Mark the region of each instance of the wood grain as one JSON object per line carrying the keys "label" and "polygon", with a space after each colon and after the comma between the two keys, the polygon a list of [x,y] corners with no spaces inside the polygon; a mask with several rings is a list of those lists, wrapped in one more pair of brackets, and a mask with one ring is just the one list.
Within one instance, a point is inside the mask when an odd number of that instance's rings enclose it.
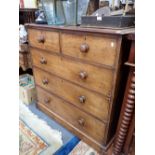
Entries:
{"label": "wood grain", "polygon": [[135,140],[134,132],[135,128],[135,123],[134,119],[135,115],[135,63],[134,65],[135,59],[135,35],[133,34],[129,34],[126,38],[129,40],[131,40],[130,51],[129,53],[127,62],[123,64],[127,65],[128,69],[128,78],[124,94],[124,98],[122,102],[122,106],[119,121],[117,127],[116,137],[114,142],[113,151],[113,155],[120,155],[121,153],[126,154],[134,154],[135,146],[134,142]]}
{"label": "wood grain", "polygon": [[[92,90],[96,91],[108,97],[111,92],[113,81],[113,71],[108,69],[100,68],[91,65],[80,63],[82,62],[75,61],[54,55],[49,54],[35,49],[31,49],[32,56],[33,62],[34,65],[45,70],[46,71],[50,72],[64,78],[73,82],[80,85]],[[87,73],[88,77],[85,79],[81,79],[79,75],[83,71]],[[42,58],[46,59],[47,63],[48,64],[41,64],[40,61],[41,57]]]}
{"label": "wood grain", "polygon": [[[114,66],[115,61],[117,53],[116,50],[117,42],[116,37],[105,37],[86,35],[78,35],[66,33],[62,33],[61,37],[62,45],[62,53],[71,56],[85,60],[89,60],[90,61],[95,62],[109,66]],[[86,43],[89,47],[89,49],[88,51],[84,53],[80,51],[80,48],[82,44]]]}
{"label": "wood grain", "polygon": [[54,26],[48,25],[36,24],[30,23],[32,24],[27,24],[25,25],[32,29],[44,30],[47,29],[45,30],[50,30],[50,31],[52,30],[57,31],[57,30],[61,31],[70,32],[74,33],[72,32],[84,33],[99,34],[106,35],[104,34],[115,36],[120,36],[128,34],[134,34],[135,32],[135,28],[129,28],[119,29],[105,28],[101,29],[97,28],[90,28],[78,26],[56,26],[52,25]]}
{"label": "wood grain", "polygon": [[[102,96],[98,94],[96,94],[92,92],[75,85],[60,78],[53,75],[48,74],[48,73],[41,70],[37,68],[33,68],[35,79],[36,84],[41,86],[43,88],[61,97],[67,101],[73,104],[77,107],[86,112],[98,118],[102,121],[107,121],[108,116],[109,104],[107,100]],[[83,103],[80,102],[79,98],[80,96],[84,96],[86,97],[86,101]],[[48,84],[44,84],[41,82],[45,79],[49,80],[48,81]]]}
{"label": "wood grain", "polygon": [[134,29],[126,29],[120,30],[106,29],[84,28],[76,26],[70,26],[66,27],[62,26],[53,26],[29,24],[28,29],[30,45],[30,49],[33,62],[33,69],[38,92],[38,107],[43,111],[75,134],[94,148],[102,152],[100,154],[105,154],[113,139],[115,127],[117,120],[115,117],[119,109],[119,105],[116,101],[118,91],[120,87],[119,78],[121,75],[121,66],[124,60],[122,59],[124,55],[128,56],[128,49],[122,48],[124,43],[125,34],[134,33]]}
{"label": "wood grain", "polygon": [[[57,32],[41,31],[32,29],[28,29],[29,38],[29,42],[30,46],[37,47],[43,49],[44,49],[55,52],[59,53],[60,52],[59,37],[59,33]],[[44,42],[38,42],[38,40],[41,36],[42,37],[44,38]]]}
{"label": "wood grain", "polygon": [[120,155],[121,152],[127,136],[131,121],[132,121],[132,119],[135,107],[135,73],[132,71],[131,70],[128,79],[127,85],[125,93],[124,101],[123,102],[123,106],[121,112],[121,114],[118,126],[116,139],[114,144],[113,153],[115,155]]}
{"label": "wood grain", "polygon": [[[100,121],[87,114],[86,113],[81,111],[77,108],[55,96],[46,92],[38,87],[37,86],[37,90],[39,103],[41,103],[45,106],[50,110],[55,113],[61,117],[66,120],[75,127],[83,132],[87,135],[91,137],[96,140],[102,144],[104,140],[104,134],[106,125]],[[45,97],[50,99],[49,103],[44,102]],[[84,124],[80,124],[80,122],[79,121],[83,119],[84,120]],[[78,133],[78,130],[77,131]]]}

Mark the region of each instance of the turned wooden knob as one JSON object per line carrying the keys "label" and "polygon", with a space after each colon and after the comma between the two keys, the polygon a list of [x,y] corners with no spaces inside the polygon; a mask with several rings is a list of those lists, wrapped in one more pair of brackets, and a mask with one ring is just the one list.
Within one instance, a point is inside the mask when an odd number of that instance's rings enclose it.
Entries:
{"label": "turned wooden knob", "polygon": [[45,41],[44,35],[43,37],[42,35],[37,38],[38,43],[44,43]]}
{"label": "turned wooden knob", "polygon": [[80,78],[82,79],[86,79],[88,75],[85,71],[81,71],[79,74]]}
{"label": "turned wooden knob", "polygon": [[87,53],[89,49],[89,48],[88,44],[84,43],[85,44],[81,44],[80,49],[81,52],[83,53]]}
{"label": "turned wooden knob", "polygon": [[78,121],[79,125],[84,126],[85,122],[86,121],[82,118],[81,117]]}
{"label": "turned wooden knob", "polygon": [[84,96],[79,96],[79,99],[80,103],[85,103],[86,99],[86,97]]}
{"label": "turned wooden knob", "polygon": [[50,99],[49,98],[45,98],[44,101],[47,105],[50,101]]}
{"label": "turned wooden knob", "polygon": [[45,86],[46,85],[49,83],[48,79],[43,79],[42,82]]}
{"label": "turned wooden knob", "polygon": [[43,64],[47,64],[47,60],[46,59],[42,57],[40,60],[40,63]]}

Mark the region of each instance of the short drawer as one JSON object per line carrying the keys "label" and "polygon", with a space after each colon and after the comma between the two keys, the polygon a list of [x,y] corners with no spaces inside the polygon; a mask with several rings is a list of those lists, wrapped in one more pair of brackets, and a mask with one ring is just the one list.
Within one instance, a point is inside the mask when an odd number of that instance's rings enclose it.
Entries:
{"label": "short drawer", "polygon": [[115,66],[115,62],[117,53],[117,41],[116,37],[105,36],[101,37],[102,36],[87,35],[87,36],[75,34],[70,34],[62,33],[61,37],[62,47],[62,52],[67,55],[85,60],[110,66]]}
{"label": "short drawer", "polygon": [[42,49],[48,50],[54,52],[60,52],[59,39],[59,33],[57,32],[52,31],[48,31],[38,30],[30,29],[28,30],[29,36],[29,42],[30,46],[36,47]]}
{"label": "short drawer", "polygon": [[91,116],[65,101],[43,90],[38,87],[37,88],[38,98],[38,102],[41,103],[54,113],[55,113],[60,117],[68,123],[66,124],[71,124],[74,128],[76,130],[79,132],[79,130],[85,134],[91,137],[97,141],[103,144],[105,133],[106,124],[105,124]]}
{"label": "short drawer", "polygon": [[40,86],[46,90],[59,96],[65,100],[69,102],[82,110],[94,116],[102,121],[107,122],[108,119],[109,105],[108,99],[104,98],[102,95],[95,93],[92,92],[86,89],[80,87],[58,77],[45,72],[37,68],[33,68],[35,79],[36,84]]}
{"label": "short drawer", "polygon": [[71,81],[75,83],[85,87],[92,90],[96,91],[108,97],[111,92],[113,83],[113,74],[114,74],[113,70],[98,67],[69,59],[55,55],[49,54],[46,52],[41,51],[33,49],[31,49],[32,57],[34,66],[36,66],[45,70],[52,73]]}

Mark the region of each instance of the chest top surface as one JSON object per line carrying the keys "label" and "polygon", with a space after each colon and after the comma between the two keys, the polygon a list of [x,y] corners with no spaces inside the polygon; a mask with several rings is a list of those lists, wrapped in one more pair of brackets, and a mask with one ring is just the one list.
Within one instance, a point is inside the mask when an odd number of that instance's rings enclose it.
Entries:
{"label": "chest top surface", "polygon": [[30,28],[40,29],[55,30],[60,30],[64,31],[62,30],[66,31],[64,30],[71,31],[87,32],[93,33],[108,34],[119,35],[134,34],[135,32],[135,28],[129,28],[119,29],[103,28],[89,28],[77,26],[53,26],[38,24],[40,25],[36,24],[26,24],[26,26],[28,26]]}

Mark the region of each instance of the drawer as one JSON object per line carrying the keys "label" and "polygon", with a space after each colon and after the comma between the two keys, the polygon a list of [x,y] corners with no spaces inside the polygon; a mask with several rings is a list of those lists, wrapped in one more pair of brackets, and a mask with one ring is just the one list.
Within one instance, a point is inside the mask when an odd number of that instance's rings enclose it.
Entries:
{"label": "drawer", "polygon": [[116,57],[117,53],[117,38],[108,36],[109,37],[93,36],[90,35],[86,36],[82,35],[70,34],[62,33],[61,37],[62,47],[62,52],[67,55],[85,60],[86,60],[102,64],[110,66],[114,66],[115,64]]}
{"label": "drawer", "polygon": [[108,97],[111,92],[112,87],[113,83],[113,70],[102,68],[87,64],[62,57],[60,58],[59,56],[55,55],[49,54],[46,52],[39,52],[39,50],[31,49],[32,56],[33,62],[34,65],[47,71],[57,75],[73,82],[80,85],[92,90],[96,91]]}
{"label": "drawer", "polygon": [[109,106],[108,100],[101,95],[99,94],[94,93],[71,83],[56,76],[52,75],[37,68],[33,68],[35,79],[36,84],[40,86],[46,90],[59,96],[77,107],[86,112],[90,114],[103,121],[107,122],[108,118]]}
{"label": "drawer", "polygon": [[105,133],[106,124],[105,124],[91,116],[84,112],[80,110],[74,106],[55,96],[46,92],[38,87],[37,86],[38,99],[39,103],[41,103],[45,106],[51,111],[60,117],[68,123],[66,124],[71,124],[76,130],[82,132],[87,135],[91,137],[97,141],[103,144]]}
{"label": "drawer", "polygon": [[60,52],[59,39],[59,34],[58,32],[46,31],[38,30],[30,29],[28,30],[29,36],[29,40],[30,46],[36,47],[38,48],[47,50],[55,52]]}

